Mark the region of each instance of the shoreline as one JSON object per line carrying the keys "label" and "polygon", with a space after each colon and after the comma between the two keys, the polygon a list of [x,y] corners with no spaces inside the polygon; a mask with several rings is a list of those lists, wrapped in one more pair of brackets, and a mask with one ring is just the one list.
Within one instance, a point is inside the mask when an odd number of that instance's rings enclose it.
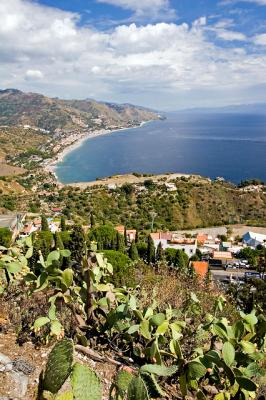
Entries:
{"label": "shoreline", "polygon": [[[56,173],[56,168],[59,163],[63,162],[65,157],[73,151],[82,146],[82,144],[88,140],[95,138],[99,136],[103,136],[117,132],[132,129],[136,129],[156,120],[151,120],[147,121],[143,121],[138,125],[130,127],[124,127],[113,130],[114,129],[102,129],[98,130],[90,131],[84,134],[81,134],[68,145],[56,154],[47,164],[43,166],[44,171],[53,175],[55,178],[58,184],[65,186],[66,184],[62,183],[59,179]],[[72,184],[67,184],[68,186]]]}

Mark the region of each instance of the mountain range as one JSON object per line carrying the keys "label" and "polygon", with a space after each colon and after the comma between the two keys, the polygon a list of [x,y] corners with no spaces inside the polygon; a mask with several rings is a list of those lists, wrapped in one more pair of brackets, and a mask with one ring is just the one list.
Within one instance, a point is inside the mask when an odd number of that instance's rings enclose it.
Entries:
{"label": "mountain range", "polygon": [[151,110],[129,104],[119,104],[99,102],[90,99],[80,100],[65,100],[56,98],[52,98],[36,93],[26,93],[16,89],[0,90],[0,126],[9,126],[28,125],[51,131],[58,129],[63,129],[88,128],[96,126],[102,127],[123,126],[138,124],[143,121],[158,119],[160,116]]}
{"label": "mountain range", "polygon": [[182,109],[170,112],[170,114],[177,113],[175,114],[184,113],[207,114],[224,114],[228,113],[228,114],[232,113],[239,114],[265,115],[266,115],[266,103],[252,103],[250,104],[228,105],[229,106],[219,107],[194,108],[186,109]]}

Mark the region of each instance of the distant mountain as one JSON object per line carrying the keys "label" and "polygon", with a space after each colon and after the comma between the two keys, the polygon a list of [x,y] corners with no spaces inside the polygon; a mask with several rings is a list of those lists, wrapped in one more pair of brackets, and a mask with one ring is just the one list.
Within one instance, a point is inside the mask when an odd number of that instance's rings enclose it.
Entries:
{"label": "distant mountain", "polygon": [[48,130],[54,130],[58,128],[68,129],[83,128],[97,126],[101,127],[122,126],[136,124],[141,122],[160,118],[156,113],[142,107],[134,106],[127,104],[118,104],[99,102],[90,99],[82,100],[64,100],[56,98],[50,98],[41,94],[33,93],[25,93],[16,89],[0,90],[0,125],[14,126],[21,125],[28,125]]}
{"label": "distant mountain", "polygon": [[266,115],[266,103],[254,103],[252,104],[232,105],[223,107],[203,108],[197,108],[185,109],[171,112],[171,114],[176,113],[198,113],[202,114],[211,113],[232,113],[247,114],[251,114]]}

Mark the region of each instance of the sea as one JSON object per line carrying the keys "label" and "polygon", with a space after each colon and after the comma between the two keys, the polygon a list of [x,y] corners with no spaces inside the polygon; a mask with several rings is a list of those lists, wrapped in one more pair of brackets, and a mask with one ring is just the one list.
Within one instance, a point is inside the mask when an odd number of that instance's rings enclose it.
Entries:
{"label": "sea", "polygon": [[81,146],[66,155],[62,162],[58,164],[55,171],[58,178],[62,183],[86,182],[109,176],[134,172],[159,174],[164,173],[173,173],[196,174],[212,178],[221,177],[236,184],[243,180],[257,178],[266,181],[266,115],[258,114],[177,112],[177,113],[167,114],[165,120],[152,121],[138,128],[116,131],[106,135],[96,137],[83,142]]}

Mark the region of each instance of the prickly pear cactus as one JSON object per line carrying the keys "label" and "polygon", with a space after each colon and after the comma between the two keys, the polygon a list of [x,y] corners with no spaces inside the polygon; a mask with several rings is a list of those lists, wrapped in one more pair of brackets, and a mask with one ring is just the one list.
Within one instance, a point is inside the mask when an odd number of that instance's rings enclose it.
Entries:
{"label": "prickly pear cactus", "polygon": [[165,394],[159,385],[154,375],[152,374],[147,373],[143,373],[142,372],[141,377],[145,383],[150,397],[153,399],[161,398],[165,396]]}
{"label": "prickly pear cactus", "polygon": [[72,341],[68,339],[61,339],[54,347],[49,355],[48,360],[41,385],[42,389],[50,392],[56,394],[60,389],[70,374],[73,362],[73,352],[74,350]]}
{"label": "prickly pear cactus", "polygon": [[71,376],[71,380],[74,397],[75,400],[102,400],[102,386],[100,381],[97,375],[91,369],[86,366],[76,363],[73,368]]}
{"label": "prickly pear cactus", "polygon": [[144,382],[141,377],[136,377],[131,380],[131,381],[128,388],[127,400],[148,400],[150,399],[147,388]]}
{"label": "prickly pear cactus", "polygon": [[126,371],[123,370],[118,372],[116,379],[116,384],[120,391],[125,392],[126,392],[131,381],[134,377],[132,374]]}
{"label": "prickly pear cactus", "polygon": [[56,396],[55,400],[73,400],[73,393],[71,391],[67,391],[69,392],[66,392]]}

